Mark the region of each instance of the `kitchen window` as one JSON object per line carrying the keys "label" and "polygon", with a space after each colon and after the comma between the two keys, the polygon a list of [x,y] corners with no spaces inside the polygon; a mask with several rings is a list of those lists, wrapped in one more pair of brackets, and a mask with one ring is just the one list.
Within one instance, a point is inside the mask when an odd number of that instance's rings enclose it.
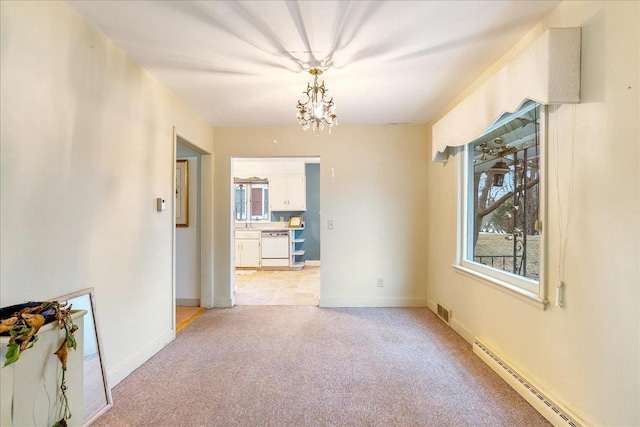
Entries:
{"label": "kitchen window", "polygon": [[458,268],[481,279],[513,290],[519,294],[543,301],[541,283],[544,250],[542,229],[543,197],[543,141],[544,109],[537,103],[527,102],[516,112],[503,115],[479,138],[465,146],[461,180],[461,194],[463,198],[461,221],[461,237]]}
{"label": "kitchen window", "polygon": [[239,179],[234,179],[235,216],[235,220],[240,222],[259,221],[269,221],[269,184],[266,179],[253,178],[245,180]]}

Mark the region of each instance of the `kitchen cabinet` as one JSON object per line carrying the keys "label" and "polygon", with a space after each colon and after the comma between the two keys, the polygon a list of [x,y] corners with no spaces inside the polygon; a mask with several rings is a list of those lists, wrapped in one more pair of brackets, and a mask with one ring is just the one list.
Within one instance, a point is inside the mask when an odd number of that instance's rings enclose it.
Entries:
{"label": "kitchen cabinet", "polygon": [[274,175],[269,177],[269,189],[270,211],[306,211],[306,178],[304,174],[295,174],[293,175]]}
{"label": "kitchen cabinet", "polygon": [[237,230],[235,233],[235,267],[249,267],[258,268],[262,265],[260,263],[261,257],[261,242],[260,237],[262,233],[258,230]]}

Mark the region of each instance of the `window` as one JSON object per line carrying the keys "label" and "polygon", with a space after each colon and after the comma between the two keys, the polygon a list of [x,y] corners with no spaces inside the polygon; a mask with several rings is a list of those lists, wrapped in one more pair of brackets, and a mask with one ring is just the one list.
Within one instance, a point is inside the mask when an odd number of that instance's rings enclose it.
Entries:
{"label": "window", "polygon": [[269,190],[269,185],[267,180],[234,180],[235,216],[236,221],[269,221],[269,200],[268,196]]}
{"label": "window", "polygon": [[459,265],[493,282],[517,290],[522,294],[541,299],[540,280],[542,269],[541,201],[543,197],[541,179],[542,147],[540,127],[542,110],[540,104],[528,101],[516,113],[503,115],[480,137],[466,146],[463,186],[464,208],[461,224],[463,230]]}

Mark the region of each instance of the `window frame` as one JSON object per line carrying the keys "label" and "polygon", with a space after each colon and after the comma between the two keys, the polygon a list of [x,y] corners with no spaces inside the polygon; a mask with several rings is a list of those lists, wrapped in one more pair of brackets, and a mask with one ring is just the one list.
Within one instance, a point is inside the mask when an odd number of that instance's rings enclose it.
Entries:
{"label": "window frame", "polygon": [[[233,192],[234,212],[235,222],[248,222],[248,214],[246,211],[248,203],[247,202],[248,197],[246,189],[244,189],[244,195],[242,202],[238,204],[238,188],[236,187],[237,183],[234,182],[233,187]],[[238,207],[240,206],[244,208],[245,216],[246,218],[243,220],[238,218]]]}
{"label": "window frame", "polygon": [[[268,181],[265,183],[250,183],[250,193],[247,200],[247,205],[248,211],[247,215],[250,222],[270,222],[271,213],[270,206],[268,202],[270,186],[270,184]],[[252,190],[257,189],[261,190],[262,195],[261,202],[261,208],[264,215],[266,215],[266,219],[253,219],[252,216],[254,200],[253,199],[254,195]],[[267,187],[258,187],[254,188],[255,185],[265,186]],[[267,196],[265,199],[265,192]]]}
{"label": "window frame", "polygon": [[[233,188],[234,218],[235,223],[264,223],[271,222],[271,212],[270,205],[266,203],[266,219],[252,219],[251,210],[252,209],[253,197],[252,191],[255,184],[266,185],[266,188],[262,188],[263,198],[263,204],[264,202],[264,193],[267,192],[268,197],[270,197],[270,184],[268,180],[260,180],[259,182],[255,182],[250,179],[234,179]],[[243,201],[243,203],[246,213],[246,220],[237,219],[236,188],[234,187],[238,184],[245,185],[246,189],[245,192],[246,196]]]}
{"label": "window frame", "polygon": [[546,296],[546,264],[547,250],[546,246],[547,204],[547,173],[548,109],[544,104],[540,104],[539,146],[540,150],[539,171],[539,215],[542,226],[540,231],[539,252],[539,277],[538,281],[487,266],[469,259],[469,243],[473,238],[473,229],[469,215],[473,206],[472,175],[471,171],[473,164],[472,160],[473,154],[472,146],[473,142],[464,145],[457,156],[458,188],[458,232],[456,261],[453,267],[458,271],[480,282],[505,291],[525,301],[544,309],[548,303]]}

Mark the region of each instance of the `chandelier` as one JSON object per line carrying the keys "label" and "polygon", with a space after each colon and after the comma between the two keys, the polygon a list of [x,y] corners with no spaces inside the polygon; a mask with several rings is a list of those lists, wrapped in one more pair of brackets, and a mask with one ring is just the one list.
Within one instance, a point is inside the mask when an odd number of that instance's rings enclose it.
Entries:
{"label": "chandelier", "polygon": [[327,99],[326,94],[329,90],[325,88],[324,82],[318,87],[318,76],[324,72],[319,68],[312,68],[308,72],[314,76],[314,83],[312,87],[309,83],[305,92],[303,92],[307,98],[305,102],[298,101],[297,106],[297,117],[298,121],[304,130],[312,129],[318,133],[324,129],[325,125],[329,125],[329,133],[331,132],[331,128],[334,124],[337,125],[337,117],[335,113],[335,105],[332,97]]}

